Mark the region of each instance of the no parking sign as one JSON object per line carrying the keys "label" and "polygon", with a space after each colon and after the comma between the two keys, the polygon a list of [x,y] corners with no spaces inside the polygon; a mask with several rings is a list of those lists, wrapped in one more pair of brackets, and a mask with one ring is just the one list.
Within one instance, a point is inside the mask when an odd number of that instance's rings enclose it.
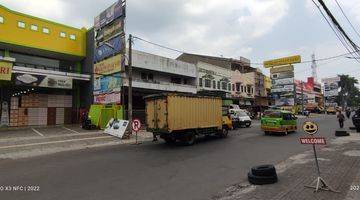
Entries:
{"label": "no parking sign", "polygon": [[139,119],[133,119],[132,124],[132,129],[133,131],[138,132],[139,131],[141,127],[141,123]]}
{"label": "no parking sign", "polygon": [[141,127],[141,123],[139,119],[133,119],[132,122],[132,130],[136,132],[136,143],[134,144],[142,144],[138,142],[138,131],[139,131]]}

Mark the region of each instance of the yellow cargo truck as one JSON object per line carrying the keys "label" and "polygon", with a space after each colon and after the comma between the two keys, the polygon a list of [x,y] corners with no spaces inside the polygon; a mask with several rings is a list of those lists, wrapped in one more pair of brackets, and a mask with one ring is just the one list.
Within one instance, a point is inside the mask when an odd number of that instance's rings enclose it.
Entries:
{"label": "yellow cargo truck", "polygon": [[193,145],[198,135],[210,135],[215,134],[225,138],[228,133],[228,127],[225,123],[223,126],[222,106],[222,102],[221,98],[213,97],[207,97],[195,95],[175,94],[160,94],[158,95],[153,95],[145,97],[146,107],[146,123],[147,131],[153,132],[156,135],[158,135],[167,142],[171,143],[179,140],[188,145]]}

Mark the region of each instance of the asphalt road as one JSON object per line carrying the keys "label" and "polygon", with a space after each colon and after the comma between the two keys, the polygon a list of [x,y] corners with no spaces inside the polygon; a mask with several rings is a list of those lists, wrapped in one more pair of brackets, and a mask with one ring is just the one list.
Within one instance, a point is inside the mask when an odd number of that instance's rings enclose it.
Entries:
{"label": "asphalt road", "polygon": [[[122,199],[120,200],[137,199],[155,200],[164,199],[169,200],[176,199],[180,200],[189,199],[209,199],[233,184],[246,181],[246,173],[251,166],[268,163],[273,164],[279,163],[292,155],[311,149],[306,145],[301,145],[298,138],[305,135],[302,131],[284,136],[265,136],[260,130],[260,126],[256,125],[251,128],[239,129],[230,133],[227,139],[203,139],[193,146],[187,147],[172,145],[168,145],[161,141],[157,143],[146,143],[138,146],[130,145],[124,145],[77,151],[67,152],[32,158],[16,160],[0,160],[0,186],[39,186],[40,192],[0,191],[0,195],[0,199],[16,199],[53,200],[60,199],[93,200]],[[328,138],[333,138],[334,131],[338,126],[334,116],[321,117],[310,119],[319,123],[320,129],[319,134]],[[299,125],[305,120],[299,119]]]}

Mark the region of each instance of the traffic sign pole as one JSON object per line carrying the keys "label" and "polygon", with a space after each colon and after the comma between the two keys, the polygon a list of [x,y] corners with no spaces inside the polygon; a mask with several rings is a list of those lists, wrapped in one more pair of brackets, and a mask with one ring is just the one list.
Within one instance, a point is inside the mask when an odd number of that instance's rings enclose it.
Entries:
{"label": "traffic sign pole", "polygon": [[141,123],[139,119],[133,119],[132,122],[132,130],[135,131],[136,135],[136,140],[135,145],[138,145],[142,143],[140,142],[138,142],[138,131],[139,131],[141,127]]}
{"label": "traffic sign pole", "polygon": [[300,138],[300,142],[303,144],[312,144],[314,153],[315,162],[317,174],[317,177],[315,181],[317,185],[313,186],[305,185],[305,187],[312,188],[316,189],[315,190],[314,192],[318,192],[319,190],[323,190],[337,193],[340,191],[336,191],[329,186],[321,176],[320,171],[316,149],[315,144],[320,144],[325,145],[326,143],[325,138],[321,138],[313,136],[318,132],[318,126],[317,124],[313,122],[307,121],[308,122],[304,122],[303,127],[304,132],[310,135],[310,138]]}

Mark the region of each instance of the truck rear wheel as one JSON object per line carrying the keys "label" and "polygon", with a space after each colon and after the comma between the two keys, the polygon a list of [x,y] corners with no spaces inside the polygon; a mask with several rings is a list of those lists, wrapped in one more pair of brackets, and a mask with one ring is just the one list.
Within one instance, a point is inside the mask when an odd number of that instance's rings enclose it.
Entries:
{"label": "truck rear wheel", "polygon": [[222,138],[226,138],[228,135],[228,129],[226,127],[222,127],[222,129],[220,133],[219,134],[220,137]]}
{"label": "truck rear wheel", "polygon": [[188,146],[194,145],[196,141],[197,136],[196,133],[192,132],[188,134],[188,135],[181,139],[184,144]]}

